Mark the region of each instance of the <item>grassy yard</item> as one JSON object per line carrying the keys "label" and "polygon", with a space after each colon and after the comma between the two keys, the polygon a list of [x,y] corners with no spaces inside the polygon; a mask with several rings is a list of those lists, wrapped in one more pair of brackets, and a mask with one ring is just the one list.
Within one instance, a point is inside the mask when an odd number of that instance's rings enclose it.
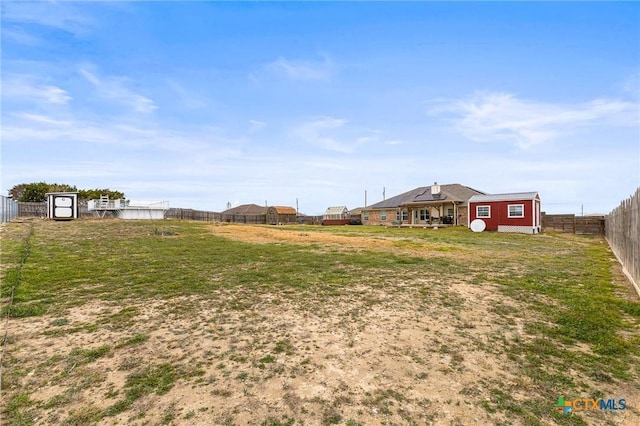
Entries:
{"label": "grassy yard", "polygon": [[[465,228],[428,229],[388,229],[380,227],[245,226],[173,221],[80,220],[69,222],[35,220],[1,225],[2,323],[2,398],[0,425],[180,425],[372,425],[380,424],[507,425],[640,425],[640,303],[602,238],[560,234],[522,235],[471,232]],[[555,407],[560,396],[568,400],[605,398],[626,401],[626,410],[611,411],[589,410],[564,414]]]}

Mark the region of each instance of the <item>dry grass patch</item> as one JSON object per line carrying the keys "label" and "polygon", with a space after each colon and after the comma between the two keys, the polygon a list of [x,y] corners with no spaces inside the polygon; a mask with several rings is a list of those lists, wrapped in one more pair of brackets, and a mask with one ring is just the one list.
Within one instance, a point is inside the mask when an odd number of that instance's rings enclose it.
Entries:
{"label": "dry grass patch", "polygon": [[[637,347],[640,308],[611,270],[609,256],[596,239],[465,234],[464,230],[391,230],[386,236],[381,229],[333,230],[318,228],[277,228],[173,222],[161,225],[171,231],[171,239],[154,231],[159,225],[141,222],[79,221],[61,224],[43,221],[35,224],[31,257],[27,258],[9,327],[3,362],[2,424],[183,424],[187,425],[370,424],[631,424],[640,414],[632,404],[626,412],[560,415],[553,406],[558,397],[614,397],[640,401]],[[600,309],[601,296],[611,309],[598,311],[612,320],[609,332],[584,326],[565,333],[581,314],[588,325],[597,320],[581,309]],[[26,235],[20,224],[4,230],[14,236],[14,245],[1,254],[9,277]],[[43,310],[21,309],[21,304],[43,306]],[[543,253],[540,264],[532,261],[531,253]],[[568,259],[554,259],[555,249]],[[603,295],[590,296],[595,285]],[[448,250],[421,249],[442,246]]]}

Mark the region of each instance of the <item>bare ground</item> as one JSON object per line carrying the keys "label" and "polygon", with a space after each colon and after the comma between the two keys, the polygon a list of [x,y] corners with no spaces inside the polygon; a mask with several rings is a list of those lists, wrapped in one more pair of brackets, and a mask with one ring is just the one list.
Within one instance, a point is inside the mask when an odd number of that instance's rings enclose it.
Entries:
{"label": "bare ground", "polygon": [[[233,301],[249,297],[240,290],[221,291],[211,298],[185,297],[141,303],[127,300],[126,305],[96,301],[65,312],[63,325],[55,315],[11,320],[8,324],[9,343],[5,357],[9,364],[24,371],[22,386],[37,389],[30,397],[35,406],[46,407],[37,411],[36,424],[91,424],[92,415],[113,406],[127,394],[127,377],[151,365],[167,365],[176,377],[175,385],[166,391],[146,394],[117,416],[98,419],[97,424],[173,424],[196,425],[229,424],[363,424],[414,424],[457,425],[524,424],[520,419],[506,418],[502,411],[490,412],[482,404],[492,398],[491,389],[508,384],[513,391],[509,396],[513,402],[525,401],[535,392],[531,382],[505,350],[510,341],[527,341],[523,315],[505,315],[525,308],[516,301],[506,299],[490,284],[479,286],[466,282],[464,278],[446,283],[431,280],[427,274],[406,282],[390,282],[397,292],[362,283],[329,303],[311,296],[301,300],[282,299],[272,296],[252,297],[250,307],[228,310]],[[280,242],[329,245],[341,249],[383,249],[429,256],[449,256],[444,252],[399,247],[390,239],[345,236],[244,226],[212,226],[215,235],[257,243]],[[638,412],[633,405],[630,410],[607,417],[584,417],[589,424],[638,425]],[[628,401],[640,401],[639,387],[612,383],[588,383],[601,389],[605,395],[624,395]],[[109,345],[106,355],[89,362],[74,354],[74,349],[94,349]],[[123,323],[107,327],[94,327],[123,312]],[[426,285],[434,289],[428,302],[413,290]],[[147,336],[137,344],[126,344],[137,336]],[[548,395],[550,412],[557,395]],[[571,374],[580,377],[579,365]],[[552,424],[551,418],[539,420]]]}

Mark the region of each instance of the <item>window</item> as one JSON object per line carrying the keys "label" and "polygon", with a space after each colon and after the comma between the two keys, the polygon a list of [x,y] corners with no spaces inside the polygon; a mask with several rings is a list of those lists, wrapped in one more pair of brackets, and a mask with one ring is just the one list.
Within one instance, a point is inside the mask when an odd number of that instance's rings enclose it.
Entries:
{"label": "window", "polygon": [[419,211],[419,217],[421,221],[425,221],[429,220],[429,210],[427,209],[423,209]]}
{"label": "window", "polygon": [[364,221],[368,221],[369,219],[369,212],[367,211],[366,210],[363,214],[363,219]]}
{"label": "window", "polygon": [[386,221],[387,219],[387,212],[385,211],[381,211],[380,218],[381,221]]}
{"label": "window", "polygon": [[508,205],[508,217],[511,218],[520,218],[524,217],[524,205],[522,204],[518,204],[514,205]]}
{"label": "window", "polygon": [[396,213],[396,220],[399,221],[406,221],[408,217],[408,212],[405,210],[397,210]]}
{"label": "window", "polygon": [[447,211],[447,215],[449,216],[453,216],[454,213],[454,209],[452,208],[448,208]]}
{"label": "window", "polygon": [[479,218],[490,218],[490,206],[476,206],[476,217]]}

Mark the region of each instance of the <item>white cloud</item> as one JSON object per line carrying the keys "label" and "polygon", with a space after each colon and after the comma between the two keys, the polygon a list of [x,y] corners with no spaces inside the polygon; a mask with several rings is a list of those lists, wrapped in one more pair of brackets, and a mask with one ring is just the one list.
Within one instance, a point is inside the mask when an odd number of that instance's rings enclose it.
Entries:
{"label": "white cloud", "polygon": [[82,76],[88,81],[94,85],[99,87],[101,83],[99,79],[92,73],[84,69],[80,69],[79,71]]}
{"label": "white cloud", "polygon": [[640,96],[640,66],[635,71],[628,76],[621,84],[621,88],[624,93],[633,99],[639,100]]}
{"label": "white cloud", "polygon": [[59,87],[38,82],[36,78],[28,75],[13,75],[3,78],[2,87],[2,94],[3,98],[18,100],[23,100],[30,99],[37,103],[44,102],[54,104],[67,104],[72,98],[67,91]]}
{"label": "white cloud", "polygon": [[10,41],[17,44],[29,46],[37,46],[42,44],[43,40],[36,36],[26,31],[20,27],[11,27],[5,24],[1,35],[4,41]]}
{"label": "white cloud", "polygon": [[71,122],[66,120],[61,120],[55,119],[51,117],[39,114],[32,114],[23,112],[15,115],[19,117],[27,120],[41,124],[44,124],[56,126],[69,127],[71,124]]}
{"label": "white cloud", "polygon": [[114,152],[145,149],[157,155],[167,151],[171,155],[178,153],[195,161],[202,161],[213,157],[220,158],[237,155],[236,141],[215,137],[210,129],[201,127],[183,131],[165,128],[150,122],[146,123],[137,122],[133,124],[125,118],[116,118],[96,121],[80,118],[61,119],[55,116],[20,112],[6,117],[3,121],[2,138],[7,147],[21,145],[27,141],[34,144],[87,144],[108,145],[113,147]]}
{"label": "white cloud", "polygon": [[172,79],[166,79],[166,82],[169,88],[171,88],[178,96],[177,102],[186,109],[191,110],[203,109],[203,108],[207,107],[207,103],[201,95],[195,93],[190,90],[186,89],[183,85],[176,81]]}
{"label": "white cloud", "polygon": [[157,107],[154,101],[133,91],[127,87],[127,79],[119,77],[98,77],[95,72],[92,72],[82,67],[79,71],[82,76],[96,88],[98,93],[102,98],[122,103],[128,106],[136,112],[145,113],[153,112]]}
{"label": "white cloud", "polygon": [[266,125],[267,123],[262,121],[250,119],[249,122],[250,127],[249,130],[250,133],[254,133],[259,131],[263,129]]}
{"label": "white cloud", "polygon": [[81,6],[72,2],[3,2],[3,10],[2,19],[6,22],[36,25],[52,28],[72,33],[77,35],[86,33],[94,21],[88,14],[81,10]]}
{"label": "white cloud", "polygon": [[352,124],[347,120],[328,116],[320,116],[304,122],[296,126],[292,129],[291,133],[295,141],[303,142],[311,146],[315,146],[330,151],[345,153],[351,153],[366,146],[367,152],[371,153],[375,149],[379,148],[385,145],[391,145],[398,144],[401,142],[386,139],[384,132],[380,130],[365,127]]}
{"label": "white cloud", "polygon": [[313,61],[293,60],[280,57],[274,61],[267,64],[264,68],[273,74],[284,77],[291,80],[300,81],[316,81],[329,80],[335,72],[335,66],[328,56],[324,56],[321,60]]}
{"label": "white cloud", "polygon": [[619,125],[630,126],[638,124],[639,105],[631,102],[615,99],[600,99],[578,104],[556,104],[520,99],[514,95],[505,93],[478,93],[469,99],[455,100],[437,100],[431,103],[429,113],[433,115],[448,115],[455,129],[473,141],[486,142],[505,141],[510,142],[524,149],[539,144],[558,139],[564,135],[570,134],[588,126],[609,125]]}
{"label": "white cloud", "polygon": [[294,137],[301,139],[304,143],[317,146],[327,150],[346,153],[354,151],[352,145],[339,140],[336,134],[336,130],[342,129],[347,124],[347,120],[328,117],[319,117],[311,121],[300,124],[293,130]]}

